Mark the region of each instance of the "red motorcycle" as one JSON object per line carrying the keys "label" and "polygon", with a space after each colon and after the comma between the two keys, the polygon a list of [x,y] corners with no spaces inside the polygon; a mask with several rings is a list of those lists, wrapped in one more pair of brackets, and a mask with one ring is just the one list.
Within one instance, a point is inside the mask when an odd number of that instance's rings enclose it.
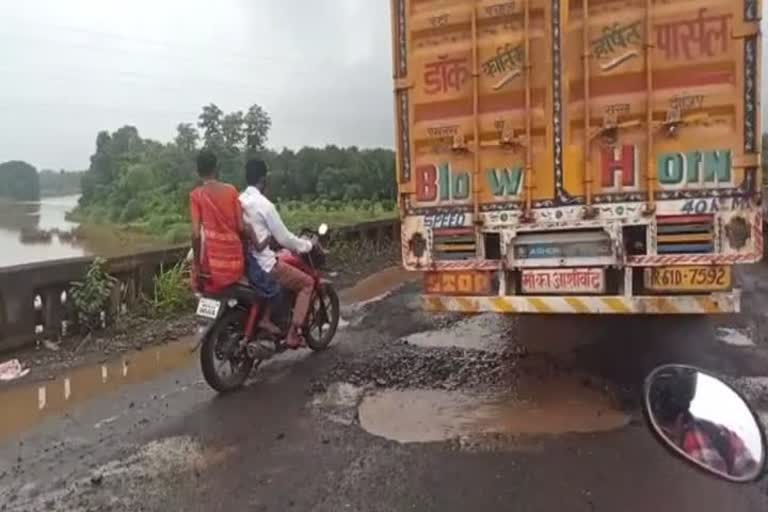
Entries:
{"label": "red motorcycle", "polygon": [[[241,388],[253,370],[261,363],[286,350],[285,340],[290,326],[296,293],[282,288],[278,297],[272,300],[272,321],[282,330],[278,337],[257,327],[264,309],[264,298],[253,288],[246,284],[236,284],[216,294],[206,294],[198,300],[197,316],[208,323],[201,339],[201,367],[206,382],[220,394]],[[321,270],[325,263],[325,253],[319,243],[320,238],[327,234],[328,228],[324,223],[317,231],[303,230],[301,236],[313,241],[313,249],[309,253],[297,255],[285,250],[279,251],[277,256],[280,261],[295,267],[313,278],[314,288],[307,317],[302,332],[305,342],[312,350],[319,351],[326,349],[334,338],[338,327],[340,316],[339,298],[332,284],[322,276]]]}

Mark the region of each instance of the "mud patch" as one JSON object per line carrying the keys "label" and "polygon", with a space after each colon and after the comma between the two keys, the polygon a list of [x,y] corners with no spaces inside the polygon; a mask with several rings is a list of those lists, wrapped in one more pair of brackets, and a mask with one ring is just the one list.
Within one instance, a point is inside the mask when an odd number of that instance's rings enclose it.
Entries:
{"label": "mud patch", "polygon": [[404,270],[400,267],[390,267],[367,277],[358,282],[353,286],[340,292],[340,299],[343,305],[352,305],[360,307],[368,303],[382,299],[405,284],[420,281],[422,277],[420,272],[409,272]]}

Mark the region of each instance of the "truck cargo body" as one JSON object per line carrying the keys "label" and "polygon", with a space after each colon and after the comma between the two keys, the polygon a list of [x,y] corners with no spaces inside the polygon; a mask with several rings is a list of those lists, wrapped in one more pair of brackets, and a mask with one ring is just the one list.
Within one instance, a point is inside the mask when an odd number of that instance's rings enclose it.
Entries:
{"label": "truck cargo body", "polygon": [[755,0],[513,0],[392,0],[392,19],[399,199],[404,267],[424,272],[425,306],[432,310],[556,313],[710,313],[739,311],[739,291],[733,287],[732,265],[760,261],[763,248],[762,233],[759,104],[760,63],[759,2]]}

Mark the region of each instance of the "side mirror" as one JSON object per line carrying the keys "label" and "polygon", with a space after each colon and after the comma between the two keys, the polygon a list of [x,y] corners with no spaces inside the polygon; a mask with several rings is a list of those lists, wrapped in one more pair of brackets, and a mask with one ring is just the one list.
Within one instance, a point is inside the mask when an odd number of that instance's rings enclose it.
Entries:
{"label": "side mirror", "polygon": [[751,482],[761,475],[765,462],[765,436],[758,418],[740,394],[721,380],[698,368],[682,365],[665,365],[655,369],[646,379],[644,385],[644,413],[657,437],[676,455],[685,459],[699,468],[727,480],[735,482]]}
{"label": "side mirror", "polygon": [[324,236],[328,233],[329,229],[328,225],[324,223],[319,226],[317,231],[320,236]]}

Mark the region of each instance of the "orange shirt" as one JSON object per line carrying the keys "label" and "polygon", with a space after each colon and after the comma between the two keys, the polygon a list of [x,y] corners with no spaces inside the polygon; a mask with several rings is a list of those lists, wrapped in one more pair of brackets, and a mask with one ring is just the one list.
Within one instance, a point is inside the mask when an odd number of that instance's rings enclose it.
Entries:
{"label": "orange shirt", "polygon": [[237,191],[233,186],[216,181],[210,181],[194,189],[190,195],[190,208],[193,231],[202,235],[201,264],[201,271],[209,276],[204,291],[215,292],[235,283],[241,279],[244,273],[244,258],[241,238],[242,226],[242,213]]}

